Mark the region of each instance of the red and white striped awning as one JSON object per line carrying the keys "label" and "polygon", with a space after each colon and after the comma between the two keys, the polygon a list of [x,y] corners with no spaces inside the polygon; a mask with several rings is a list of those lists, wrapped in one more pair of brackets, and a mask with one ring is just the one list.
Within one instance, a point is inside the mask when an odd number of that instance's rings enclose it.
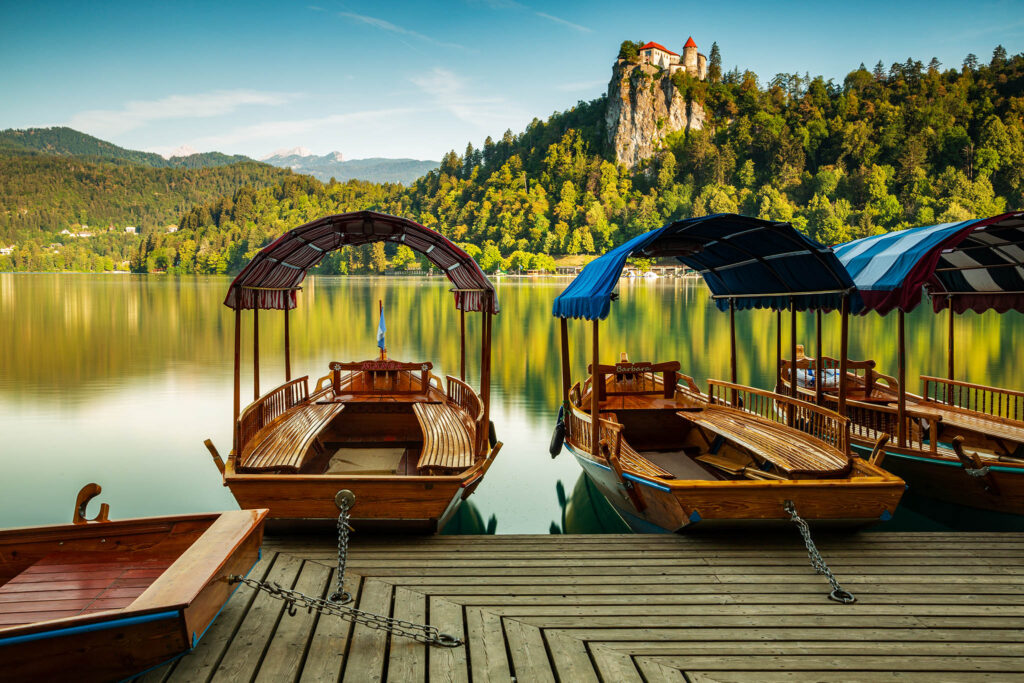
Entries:
{"label": "red and white striped awning", "polygon": [[346,246],[386,241],[402,244],[424,255],[436,266],[442,270],[453,285],[456,308],[467,311],[483,311],[487,305],[490,313],[498,313],[498,305],[492,284],[472,258],[444,236],[408,219],[370,211],[360,211],[324,217],[291,230],[260,251],[232,282],[224,302],[231,309],[288,309],[296,307],[296,291],[309,269],[317,265],[328,253]]}

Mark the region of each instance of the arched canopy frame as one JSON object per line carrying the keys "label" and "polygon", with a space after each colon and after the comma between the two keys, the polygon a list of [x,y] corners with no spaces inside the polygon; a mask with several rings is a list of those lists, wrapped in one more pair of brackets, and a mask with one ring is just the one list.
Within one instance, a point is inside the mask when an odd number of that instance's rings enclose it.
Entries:
{"label": "arched canopy frame", "polygon": [[1024,312],[1024,212],[1011,212],[994,217],[919,227],[856,240],[835,247],[835,253],[849,272],[865,304],[862,313],[874,310],[883,315],[894,309],[909,312],[921,303],[923,290],[927,290],[936,313],[952,305],[955,312],[996,310],[1001,313],[1011,310]]}
{"label": "arched canopy frame", "polygon": [[810,308],[839,309],[844,295],[853,293],[852,304],[859,308],[852,281],[830,249],[805,236],[788,223],[774,222],[732,214],[715,215],[678,221],[636,237],[588,264],[578,276],[555,300],[552,315],[562,318],[604,319],[609,313],[613,293],[628,257],[672,257],[699,272],[710,288],[720,310],[758,308],[806,310]]}
{"label": "arched canopy frame", "polygon": [[328,216],[290,230],[259,252],[231,283],[224,304],[233,309],[270,309],[285,310],[295,308],[297,292],[309,269],[315,267],[331,252],[346,247],[383,241],[402,244],[423,255],[443,272],[451,283],[457,310],[496,314],[499,310],[494,287],[475,261],[464,251],[439,233],[408,219],[372,211],[361,211]]}

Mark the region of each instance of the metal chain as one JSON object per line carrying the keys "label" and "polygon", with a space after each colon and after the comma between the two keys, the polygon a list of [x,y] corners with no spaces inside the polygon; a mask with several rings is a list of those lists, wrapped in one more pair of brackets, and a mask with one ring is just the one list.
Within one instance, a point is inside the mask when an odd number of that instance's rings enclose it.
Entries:
{"label": "metal chain", "polygon": [[349,490],[338,491],[335,501],[340,510],[338,520],[338,555],[336,577],[336,590],[325,600],[309,596],[297,591],[285,588],[276,582],[253,579],[237,575],[228,576],[229,583],[243,583],[258,591],[262,591],[284,601],[289,615],[294,617],[300,608],[306,609],[308,613],[316,612],[336,616],[355,624],[362,624],[373,629],[382,630],[426,644],[452,648],[462,645],[462,640],[452,635],[440,632],[438,628],[363,611],[344,605],[353,598],[343,588],[348,548],[350,510],[356,498]]}
{"label": "metal chain", "polygon": [[294,616],[300,608],[306,609],[308,613],[316,612],[337,616],[347,621],[412,639],[425,644],[446,647],[456,647],[462,644],[461,639],[441,632],[435,626],[423,625],[362,611],[355,608],[308,596],[300,592],[285,588],[274,582],[268,582],[235,575],[228,578],[232,583],[242,583],[284,601],[289,615]]}
{"label": "metal chain", "polygon": [[784,509],[790,516],[791,521],[795,523],[805,543],[811,564],[816,572],[825,576],[833,589],[828,598],[844,604],[852,604],[857,600],[852,594],[842,588],[822,557],[810,535],[810,528],[806,521],[800,517],[796,510],[795,506],[790,499],[784,502]]}
{"label": "metal chain", "polygon": [[344,590],[344,580],[347,558],[349,534],[351,528],[349,524],[350,516],[349,512],[354,501],[354,496],[344,494],[351,493],[346,490],[338,493],[336,497],[336,503],[340,509],[337,524],[338,537],[337,550],[336,590],[328,598],[329,602],[345,604],[353,599],[350,594]]}

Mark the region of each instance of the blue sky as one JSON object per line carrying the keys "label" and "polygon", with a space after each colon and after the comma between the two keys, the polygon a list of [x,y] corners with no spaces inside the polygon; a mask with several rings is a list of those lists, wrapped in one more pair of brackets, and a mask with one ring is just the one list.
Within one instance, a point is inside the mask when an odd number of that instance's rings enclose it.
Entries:
{"label": "blue sky", "polygon": [[1,0],[0,19],[0,128],[67,125],[127,147],[167,153],[181,146],[261,157],[276,149],[303,146],[318,154],[339,150],[348,158],[378,156],[438,159],[446,151],[522,129],[529,121],[603,94],[622,39],[655,40],[678,52],[690,34],[705,54],[717,40],[726,68],[752,69],[765,81],[778,72],[808,72],[839,80],[859,65],[937,57],[945,67],[958,67],[969,52],[986,62],[998,43],[1012,54],[1024,51],[1024,0],[985,2],[873,2],[832,4],[816,2],[519,2],[508,0],[453,2],[179,2],[25,3]]}

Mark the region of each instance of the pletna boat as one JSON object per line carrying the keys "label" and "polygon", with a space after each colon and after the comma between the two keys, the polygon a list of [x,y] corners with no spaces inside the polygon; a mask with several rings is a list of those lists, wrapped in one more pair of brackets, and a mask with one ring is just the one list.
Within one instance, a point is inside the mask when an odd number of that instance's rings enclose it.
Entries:
{"label": "pletna boat", "polygon": [[[1024,514],[1024,392],[955,380],[954,312],[1024,311],[1024,211],[989,218],[916,228],[866,238],[835,247],[835,254],[848,270],[864,303],[861,313],[874,310],[884,315],[895,308],[898,318],[896,377],[879,373],[873,360],[849,360],[842,351],[839,359],[826,356],[820,351],[817,359],[797,359],[797,385],[803,396],[847,414],[851,420],[851,444],[864,455],[884,431],[893,435],[881,456],[886,468],[904,477],[916,492],[948,502],[1005,513]],[[948,377],[921,376],[922,393],[916,396],[907,389],[904,315],[919,305],[926,290],[936,312],[949,308]],[[780,362],[779,387],[791,388],[792,360]],[[822,380],[820,388],[806,381],[808,371]]]}
{"label": "pletna boat", "polygon": [[[224,304],[235,311],[234,444],[226,463],[213,451],[227,485],[242,508],[268,507],[270,524],[291,526],[318,525],[338,518],[335,494],[346,489],[355,493],[355,504],[350,513],[355,529],[430,533],[440,530],[459,504],[476,489],[502,446],[491,438],[489,411],[492,316],[499,311],[493,286],[472,258],[442,235],[408,219],[367,211],[325,217],[291,230],[258,253],[231,284]],[[334,249],[382,241],[407,246],[428,258],[451,281],[455,306],[460,312],[460,375],[437,377],[429,360],[399,360],[387,358],[383,307],[378,333],[379,355],[364,360],[331,362],[317,379],[291,376],[288,316],[307,271]],[[280,309],[284,316],[285,383],[260,394],[258,311]],[[254,402],[240,410],[241,311],[253,310]],[[480,394],[466,382],[465,312],[482,313]]]}
{"label": "pletna boat", "polygon": [[[624,353],[616,364],[601,364],[598,322],[609,314],[614,290],[628,256],[651,258],[672,256],[704,275],[720,307],[730,309],[764,306],[806,307],[831,296],[837,301],[853,287],[830,251],[800,234],[792,226],[730,214],[678,221],[635,238],[590,263],[555,301],[553,312],[561,324],[563,407],[552,450],[558,452],[561,438],[599,490],[634,530],[675,532],[692,527],[789,521],[792,509],[812,524],[865,525],[890,518],[905,488],[902,481],[869,462],[851,458],[848,446],[849,421],[831,410],[797,399],[735,383],[735,328],[731,335],[733,382],[710,380],[705,394],[691,377],[682,374],[679,362],[631,362]],[[567,318],[593,321],[590,379],[571,385]],[[789,273],[799,274],[803,281],[785,282]]]}
{"label": "pletna boat", "polygon": [[246,575],[258,559],[266,510],[247,510],[108,521],[109,509],[105,503],[95,521],[84,519],[86,505],[101,489],[92,483],[79,492],[72,524],[0,530],[0,676],[6,681],[105,681],[126,679],[183,654],[194,648],[238,585],[228,581],[230,575]]}

